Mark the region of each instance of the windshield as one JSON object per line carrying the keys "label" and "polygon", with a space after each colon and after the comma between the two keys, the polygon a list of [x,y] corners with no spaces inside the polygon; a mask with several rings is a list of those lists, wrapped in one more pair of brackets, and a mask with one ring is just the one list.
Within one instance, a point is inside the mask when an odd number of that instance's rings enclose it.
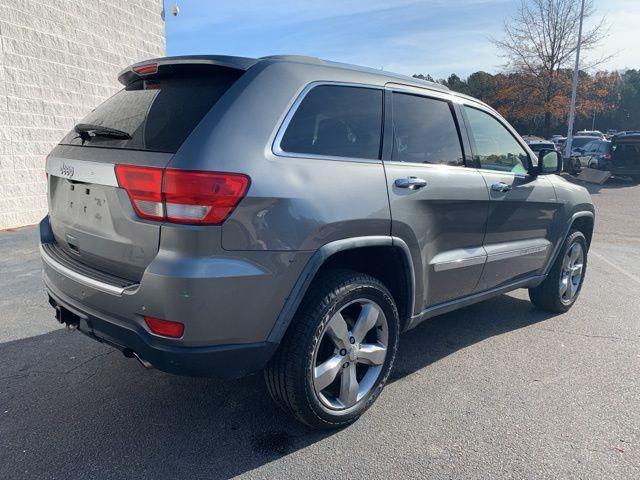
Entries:
{"label": "windshield", "polygon": [[[65,144],[112,148],[131,149],[175,153],[183,142],[204,116],[240,75],[232,71],[216,72],[204,72],[198,75],[186,74],[135,81],[108,99],[85,117],[60,143]],[[89,134],[81,134],[84,130]]]}

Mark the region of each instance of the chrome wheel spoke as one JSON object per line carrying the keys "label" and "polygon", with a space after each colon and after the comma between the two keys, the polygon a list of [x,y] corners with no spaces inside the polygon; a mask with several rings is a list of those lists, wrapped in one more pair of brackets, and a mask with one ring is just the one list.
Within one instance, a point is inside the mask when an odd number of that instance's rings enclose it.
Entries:
{"label": "chrome wheel spoke", "polygon": [[567,291],[568,287],[569,280],[570,281],[568,277],[563,277],[560,284],[560,296],[563,297]]}
{"label": "chrome wheel spoke", "polygon": [[379,344],[361,344],[358,354],[358,363],[362,363],[368,365],[375,366],[383,364],[386,356],[386,347]]}
{"label": "chrome wheel spoke", "polygon": [[342,367],[343,357],[340,355],[335,355],[314,368],[314,384],[317,391],[322,390],[329,386],[336,378]]}
{"label": "chrome wheel spoke", "polygon": [[583,265],[584,264],[580,263],[578,264],[574,264],[571,268],[571,275],[574,276],[580,275],[582,273]]}
{"label": "chrome wheel spoke", "polygon": [[566,295],[568,299],[572,299],[574,295],[575,287],[572,279],[570,275],[567,279],[567,286]]}
{"label": "chrome wheel spoke", "polygon": [[343,406],[347,408],[355,404],[356,403],[359,389],[359,384],[356,377],[356,367],[355,363],[350,363],[347,367],[342,369],[340,388],[339,399]]}
{"label": "chrome wheel spoke", "polygon": [[376,324],[381,313],[377,305],[371,303],[367,303],[362,306],[361,311],[355,324],[352,333],[356,342],[360,343],[366,335]]}
{"label": "chrome wheel spoke", "polygon": [[340,311],[332,317],[327,326],[326,332],[329,336],[332,341],[337,348],[344,348],[349,345],[349,334],[347,324]]}
{"label": "chrome wheel spoke", "polygon": [[571,262],[570,265],[573,265],[579,257],[581,253],[581,249],[580,244],[576,243],[571,247],[570,252],[570,258]]}

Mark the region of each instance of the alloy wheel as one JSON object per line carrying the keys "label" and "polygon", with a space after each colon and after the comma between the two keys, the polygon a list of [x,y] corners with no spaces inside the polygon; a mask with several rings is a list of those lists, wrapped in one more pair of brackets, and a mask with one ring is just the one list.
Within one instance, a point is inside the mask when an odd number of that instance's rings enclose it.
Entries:
{"label": "alloy wheel", "polygon": [[584,255],[583,246],[576,241],[567,251],[563,260],[560,281],[560,287],[559,291],[561,301],[566,304],[571,303],[579,290],[583,275]]}
{"label": "alloy wheel", "polygon": [[381,307],[370,299],[357,299],[347,304],[331,317],[322,333],[313,356],[313,387],[318,398],[324,406],[334,410],[344,410],[352,407],[362,400],[373,388],[382,370],[387,354],[389,333],[387,320]]}

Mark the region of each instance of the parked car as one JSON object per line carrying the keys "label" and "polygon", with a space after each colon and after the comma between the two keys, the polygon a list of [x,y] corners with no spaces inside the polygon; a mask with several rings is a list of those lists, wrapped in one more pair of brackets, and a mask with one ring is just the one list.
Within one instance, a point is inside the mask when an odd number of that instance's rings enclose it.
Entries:
{"label": "parked car", "polygon": [[518,288],[527,288],[533,305],[552,312],[567,312],[578,298],[585,274],[595,212],[588,191],[557,176],[561,161],[556,150],[541,151],[539,159],[497,112],[479,101],[436,84],[386,72],[303,57],[278,56],[258,59],[220,56],[166,57],[133,65],[118,76],[124,88],[85,117],[51,152],[47,160],[49,214],[40,224],[44,282],[59,321],[150,366],[173,374],[236,377],[263,370],[269,393],[282,408],[313,428],[337,428],[355,421],[379,397],[392,369],[401,333],[429,318]]}
{"label": "parked car", "polygon": [[556,145],[552,141],[548,141],[541,139],[533,139],[529,140],[525,140],[527,144],[532,151],[537,154],[542,151],[553,150],[557,150]]}
{"label": "parked car", "polygon": [[[584,155],[584,147],[595,140],[595,138],[591,136],[577,136],[572,138],[571,158],[564,157],[565,170],[574,175],[578,174],[586,165]],[[560,149],[563,153],[565,149],[566,139]]]}
{"label": "parked car", "polygon": [[589,137],[595,137],[600,139],[603,140],[605,139],[605,135],[600,131],[596,130],[583,130],[576,133],[576,137],[580,136]]}
{"label": "parked car", "polygon": [[630,177],[636,181],[640,181],[640,132],[638,133],[624,133],[613,136],[611,141],[604,141],[596,140],[585,145],[582,149],[583,153],[582,155],[583,163],[591,168],[608,171],[617,176],[626,176]]}

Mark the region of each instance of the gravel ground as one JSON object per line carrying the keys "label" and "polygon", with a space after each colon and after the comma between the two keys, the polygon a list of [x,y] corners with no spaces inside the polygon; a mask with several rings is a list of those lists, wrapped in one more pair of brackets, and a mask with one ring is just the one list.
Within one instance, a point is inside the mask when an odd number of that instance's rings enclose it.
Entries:
{"label": "gravel ground", "polygon": [[42,289],[35,226],[0,233],[0,479],[34,478],[87,479],[230,478],[380,479],[393,478],[640,478],[640,187],[615,179],[605,186],[589,186],[597,209],[597,223],[586,281],[579,301],[568,314],[554,316],[534,310],[522,290],[431,320],[403,336],[393,378],[374,407],[357,424],[331,434],[310,432],[285,416],[271,404],[260,376],[231,381],[183,378],[146,370],[112,349],[58,327]]}

